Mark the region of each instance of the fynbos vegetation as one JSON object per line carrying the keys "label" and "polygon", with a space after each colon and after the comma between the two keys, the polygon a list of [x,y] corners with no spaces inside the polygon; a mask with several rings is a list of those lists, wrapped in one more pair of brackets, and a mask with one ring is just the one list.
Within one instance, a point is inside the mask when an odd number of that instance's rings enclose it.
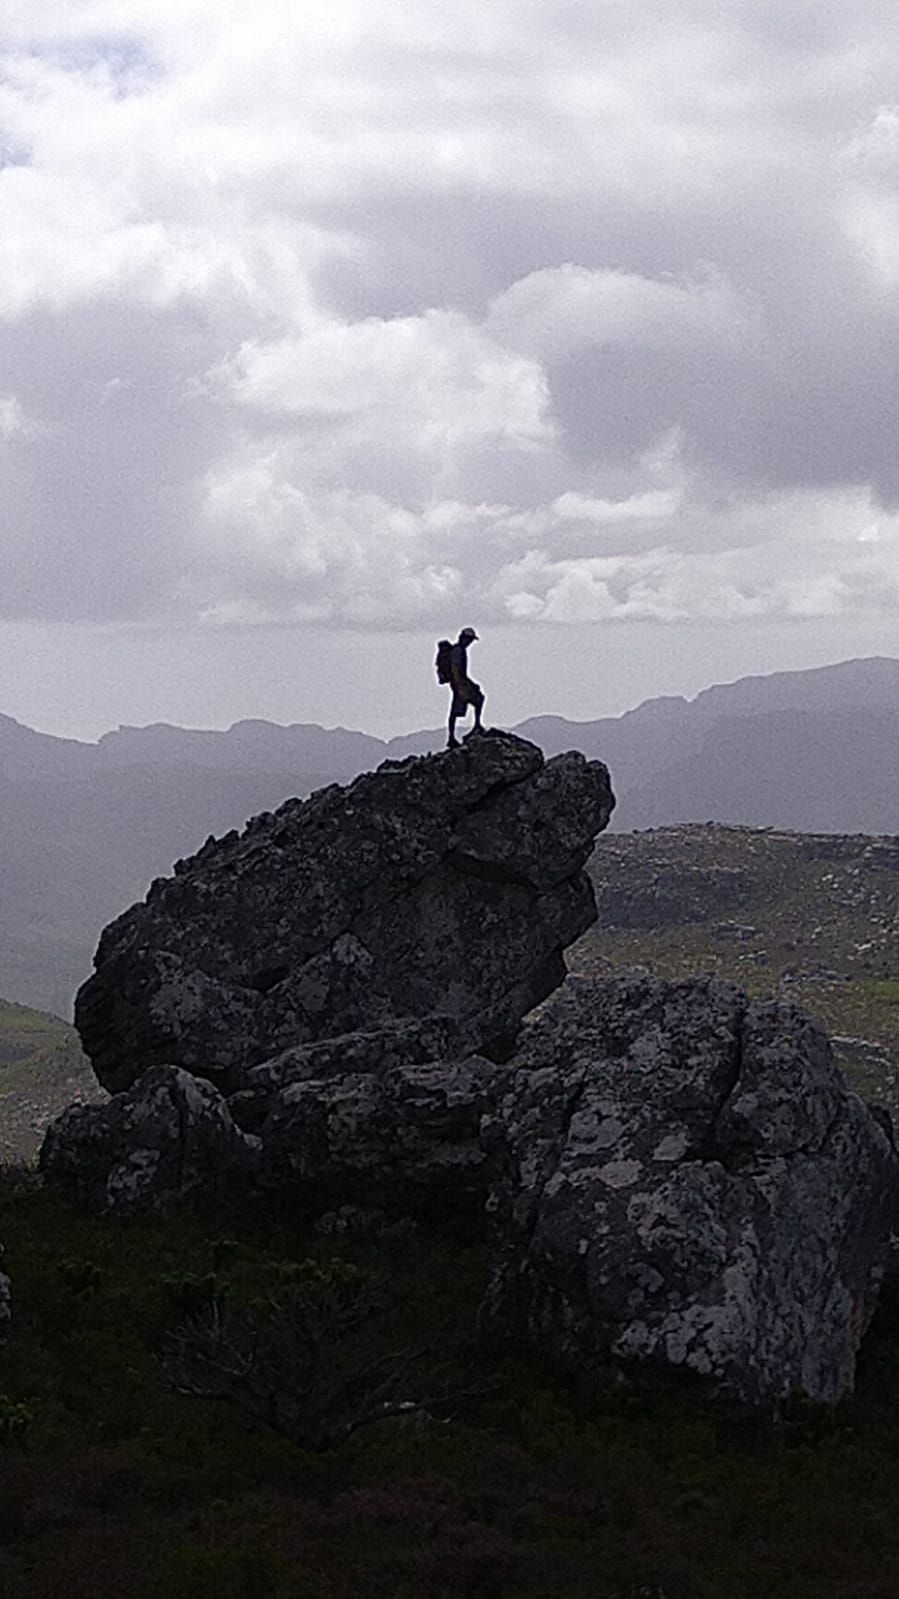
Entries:
{"label": "fynbos vegetation", "polygon": [[[573,1385],[478,1332],[475,1313],[484,1287],[485,1255],[470,1214],[417,1230],[380,1225],[324,1235],[290,1203],[232,1191],[169,1218],[122,1222],[87,1218],[7,1172],[0,1221],[15,1289],[15,1316],[0,1383],[0,1568],[5,1599],[201,1599],[247,1599],[260,1593],[291,1599],[459,1599],[468,1596],[580,1599],[762,1599],[890,1599],[899,1589],[899,1547],[894,1522],[899,1386],[899,1315],[885,1307],[868,1337],[856,1397],[826,1412],[796,1400],[776,1422],[697,1407],[693,1394],[646,1374]],[[382,1415],[355,1429],[351,1421],[381,1403]]]}

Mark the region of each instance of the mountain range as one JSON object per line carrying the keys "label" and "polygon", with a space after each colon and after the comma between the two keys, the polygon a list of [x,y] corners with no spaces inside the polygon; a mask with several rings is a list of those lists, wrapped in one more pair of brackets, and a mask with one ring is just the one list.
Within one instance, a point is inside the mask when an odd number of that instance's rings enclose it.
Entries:
{"label": "mountain range", "polygon": [[[208,837],[242,825],[249,816],[334,781],[344,782],[384,760],[442,748],[444,730],[425,730],[386,741],[363,733],[308,724],[281,726],[260,720],[241,721],[226,731],[193,730],[162,724],[120,728],[91,743],[42,734],[0,715],[0,995],[68,1017],[74,991],[90,970],[92,953],[102,927]],[[514,728],[552,754],[574,748],[607,762],[619,803],[612,824],[618,831],[704,820],[820,832],[899,833],[899,658],[871,658],[805,671],[753,677],[709,688],[690,701],[676,696],[654,699],[619,717],[576,723],[557,716],[536,716]]]}

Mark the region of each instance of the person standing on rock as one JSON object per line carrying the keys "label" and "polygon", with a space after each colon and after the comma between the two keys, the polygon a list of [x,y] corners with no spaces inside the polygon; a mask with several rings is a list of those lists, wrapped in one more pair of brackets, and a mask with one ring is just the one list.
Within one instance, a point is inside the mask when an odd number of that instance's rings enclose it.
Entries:
{"label": "person standing on rock", "polygon": [[474,731],[482,730],[482,711],[485,697],[479,685],[468,676],[467,654],[470,644],[479,638],[476,632],[471,626],[462,629],[455,644],[445,640],[439,641],[436,666],[439,681],[449,684],[453,690],[449,715],[447,748],[457,747],[458,743],[455,734],[455,725],[458,717],[467,718],[469,706],[474,708]]}

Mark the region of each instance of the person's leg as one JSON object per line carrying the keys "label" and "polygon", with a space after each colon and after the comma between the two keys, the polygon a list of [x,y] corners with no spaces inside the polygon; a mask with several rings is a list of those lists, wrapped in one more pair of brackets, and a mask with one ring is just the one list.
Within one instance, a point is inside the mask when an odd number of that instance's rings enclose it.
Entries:
{"label": "person's leg", "polygon": [[476,697],[473,701],[474,713],[474,730],[482,730],[482,713],[485,697],[479,686]]}
{"label": "person's leg", "polygon": [[455,736],[455,727],[457,716],[454,706],[450,712],[448,726],[448,734],[447,747],[452,748],[458,746],[458,741]]}

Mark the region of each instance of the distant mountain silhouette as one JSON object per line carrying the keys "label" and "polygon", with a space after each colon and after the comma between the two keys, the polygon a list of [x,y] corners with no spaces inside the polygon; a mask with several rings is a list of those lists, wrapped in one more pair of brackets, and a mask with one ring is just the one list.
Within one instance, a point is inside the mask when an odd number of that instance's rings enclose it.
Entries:
{"label": "distant mountain silhouette", "polygon": [[[164,724],[119,728],[92,744],[39,733],[0,715],[0,996],[68,1016],[74,990],[90,971],[93,950],[102,927],[211,834],[241,826],[248,816],[332,782],[343,782],[383,760],[443,747],[443,730],[425,730],[386,741],[362,733],[307,724],[280,726],[260,720],[240,721],[227,731],[185,729]],[[821,831],[899,832],[899,660],[875,657],[807,671],[748,678],[708,689],[691,701],[675,697],[654,699],[619,717],[576,723],[557,716],[535,716],[514,729],[552,754],[575,747],[608,763],[619,803],[612,823],[617,830],[705,819]]]}
{"label": "distant mountain silhouette", "polygon": [[833,710],[788,710],[715,719],[698,748],[627,791],[623,813],[624,826],[642,829],[668,822],[711,820],[802,831],[842,833],[899,833],[899,709],[844,707]]}
{"label": "distant mountain silhouette", "polygon": [[[888,770],[892,752],[883,745],[891,716],[899,727],[899,659],[873,658],[802,671],[750,677],[704,690],[692,702],[676,696],[654,699],[619,717],[576,723],[557,717],[536,717],[515,729],[551,753],[574,747],[608,762],[620,803],[613,823],[617,829],[662,825],[669,821],[710,819],[831,831],[899,831],[899,793],[887,822],[879,805],[871,810],[871,823],[859,827],[836,797],[833,762],[845,733],[846,713],[858,723],[853,754],[865,771]],[[769,723],[767,736],[759,725],[755,728],[753,755],[741,755],[736,734],[723,752],[724,724],[747,719]],[[813,793],[808,790],[809,769],[789,783],[794,762],[793,740],[798,737],[801,747],[814,746],[820,752]],[[790,792],[790,821],[771,813],[770,773],[757,764],[762,751],[765,767],[773,765],[780,774],[778,792]],[[812,805],[819,814],[826,794],[834,794],[826,822],[813,820]],[[853,796],[852,815],[865,808],[864,791]],[[711,793],[718,795],[719,811],[709,807]]]}
{"label": "distant mountain silhouette", "polygon": [[328,780],[353,776],[384,758],[385,741],[369,735],[340,728],[326,730],[317,724],[295,724],[283,726],[255,719],[240,721],[226,731],[195,730],[159,723],[142,728],[124,726],[102,736],[96,748],[106,764],[118,767],[141,765],[185,765],[225,771],[261,769],[320,771],[329,774]]}

